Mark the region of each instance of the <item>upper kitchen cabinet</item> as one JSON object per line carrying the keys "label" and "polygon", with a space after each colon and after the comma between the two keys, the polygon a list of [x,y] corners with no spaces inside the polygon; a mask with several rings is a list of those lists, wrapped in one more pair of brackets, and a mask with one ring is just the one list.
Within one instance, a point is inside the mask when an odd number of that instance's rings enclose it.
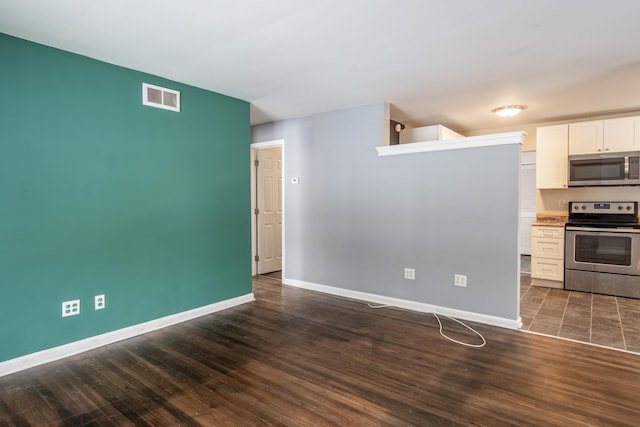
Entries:
{"label": "upper kitchen cabinet", "polygon": [[567,187],[568,149],[569,125],[560,125],[541,127],[537,128],[536,173],[536,185],[538,189],[563,189]]}
{"label": "upper kitchen cabinet", "polygon": [[603,151],[603,142],[604,138],[603,125],[603,120],[598,120],[596,121],[592,121],[569,124],[569,154],[586,154],[595,153]]}
{"label": "upper kitchen cabinet", "polygon": [[591,154],[605,152],[619,152],[632,151],[640,149],[640,117],[626,117],[624,118],[612,119],[575,123],[569,124],[569,154]]}
{"label": "upper kitchen cabinet", "polygon": [[627,117],[614,119],[604,120],[604,147],[605,151],[619,152],[640,150],[640,117]]}

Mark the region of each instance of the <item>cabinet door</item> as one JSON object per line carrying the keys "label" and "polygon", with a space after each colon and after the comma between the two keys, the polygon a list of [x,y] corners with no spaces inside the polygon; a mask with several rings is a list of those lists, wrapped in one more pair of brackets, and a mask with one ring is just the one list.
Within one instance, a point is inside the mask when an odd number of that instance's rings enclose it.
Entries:
{"label": "cabinet door", "polygon": [[536,168],[536,183],[538,189],[567,188],[568,148],[568,125],[557,125],[555,126],[540,127],[537,129]]}
{"label": "cabinet door", "polygon": [[569,124],[569,154],[589,154],[601,152],[603,151],[603,142],[604,138],[603,131],[603,123],[602,119],[597,121],[593,121],[576,123]]}
{"label": "cabinet door", "polygon": [[614,152],[634,151],[640,149],[640,117],[627,117],[623,118],[604,120],[604,150]]}

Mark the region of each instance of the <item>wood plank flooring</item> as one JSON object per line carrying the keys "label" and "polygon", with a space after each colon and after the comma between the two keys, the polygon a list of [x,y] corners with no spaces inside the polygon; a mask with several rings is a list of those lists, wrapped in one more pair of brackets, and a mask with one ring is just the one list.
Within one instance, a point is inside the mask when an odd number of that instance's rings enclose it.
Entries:
{"label": "wood plank flooring", "polygon": [[[490,426],[637,426],[640,421],[640,356],[501,328],[472,324],[489,342],[483,349],[458,346],[440,337],[435,319],[430,315],[389,308],[373,309],[360,302],[279,285],[278,279],[260,277],[253,282],[257,301],[12,375],[0,378],[0,426],[246,426],[269,425],[296,426],[453,426],[457,425]],[[446,331],[456,339],[477,343],[479,339],[449,320],[444,322]]]}

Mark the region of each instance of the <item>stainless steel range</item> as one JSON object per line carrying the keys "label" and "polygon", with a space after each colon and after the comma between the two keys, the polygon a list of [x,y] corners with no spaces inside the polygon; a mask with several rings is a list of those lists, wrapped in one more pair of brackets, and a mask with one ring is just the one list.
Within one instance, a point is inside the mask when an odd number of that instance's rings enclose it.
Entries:
{"label": "stainless steel range", "polygon": [[565,227],[565,289],[636,298],[640,298],[640,225],[638,219],[638,202],[569,202],[569,220]]}

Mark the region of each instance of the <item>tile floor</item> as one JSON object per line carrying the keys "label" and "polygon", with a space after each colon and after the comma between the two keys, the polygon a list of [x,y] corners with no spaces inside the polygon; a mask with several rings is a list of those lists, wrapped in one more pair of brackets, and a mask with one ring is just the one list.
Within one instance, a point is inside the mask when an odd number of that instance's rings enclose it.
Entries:
{"label": "tile floor", "polygon": [[640,353],[640,299],[635,299],[540,287],[531,285],[530,274],[521,273],[521,306],[520,311],[523,324],[522,329],[534,332]]}

